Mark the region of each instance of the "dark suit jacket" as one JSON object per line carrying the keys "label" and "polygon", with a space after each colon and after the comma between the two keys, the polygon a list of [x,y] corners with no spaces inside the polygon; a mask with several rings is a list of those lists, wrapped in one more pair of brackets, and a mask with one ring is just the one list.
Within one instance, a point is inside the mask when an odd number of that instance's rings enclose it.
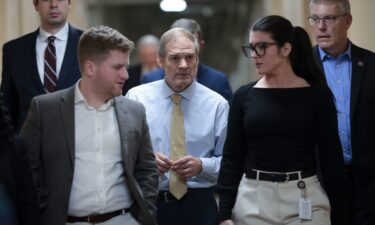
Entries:
{"label": "dark suit jacket", "polygon": [[[7,105],[13,121],[13,126],[19,131],[25,118],[30,105],[31,99],[35,96],[45,93],[43,85],[38,72],[36,56],[36,40],[39,33],[39,28],[38,30],[8,42],[3,45],[3,65],[1,89],[4,95],[4,100]],[[57,90],[63,89],[71,86],[81,77],[78,64],[77,55],[77,44],[82,31],[70,26],[69,27],[69,31],[66,50],[61,69],[57,83]]]}
{"label": "dark suit jacket", "polygon": [[[230,102],[232,98],[233,93],[228,81],[227,76],[223,73],[203,64],[199,64],[198,68],[197,77],[197,82],[198,82],[216,92],[221,95]],[[158,80],[163,79],[165,75],[164,69],[157,69],[145,74],[141,80],[141,84],[152,82]]]}
{"label": "dark suit jacket", "polygon": [[24,142],[18,138],[14,141],[13,145],[8,147],[0,146],[0,183],[4,188],[6,193],[11,201],[14,213],[19,225],[40,225],[40,213],[38,205],[38,201],[34,184],[32,178],[27,150]]}
{"label": "dark suit jacket", "polygon": [[[353,180],[354,194],[358,195],[361,205],[366,208],[375,221],[375,209],[374,205],[375,199],[375,181],[374,177],[375,167],[375,85],[375,54],[367,50],[352,44],[352,76],[351,85],[350,108],[352,156]],[[320,58],[318,47],[314,46],[314,53],[318,63],[324,72],[324,70]]]}
{"label": "dark suit jacket", "polygon": [[[75,134],[74,87],[48,94],[35,97],[32,101],[29,113],[21,131],[21,135],[28,145],[32,172],[39,192],[42,215],[42,225],[65,225],[74,172],[75,152]],[[121,96],[114,99],[115,110],[118,121],[121,140],[123,163],[128,190],[134,199],[134,203],[131,210],[134,217],[144,225],[154,225],[156,209],[155,204],[158,191],[158,174],[154,154],[152,149],[144,107],[140,104]]]}
{"label": "dark suit jacket", "polygon": [[142,68],[141,64],[135,64],[137,65],[130,66],[128,69],[129,79],[127,80],[126,81],[123,88],[123,95],[126,95],[127,91],[136,86],[140,85],[141,74],[142,72]]}

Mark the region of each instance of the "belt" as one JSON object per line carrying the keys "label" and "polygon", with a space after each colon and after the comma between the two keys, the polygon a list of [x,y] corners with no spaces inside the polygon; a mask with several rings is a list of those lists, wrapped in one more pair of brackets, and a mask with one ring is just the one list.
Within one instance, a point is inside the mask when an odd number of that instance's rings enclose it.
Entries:
{"label": "belt", "polygon": [[[170,202],[179,201],[178,199],[173,196],[173,194],[168,191],[159,191],[158,199],[157,202]],[[190,188],[188,189],[186,194],[179,200],[181,200],[195,192],[211,191],[213,190],[211,186],[210,188]]]}
{"label": "belt", "polygon": [[[286,182],[296,180],[300,179],[299,178],[299,174],[301,174],[301,179],[308,177],[313,176],[317,173],[314,171],[304,171],[288,172],[284,173],[272,172],[267,172],[254,170],[250,170],[246,172],[246,178],[252,179],[256,179],[264,181],[279,182]],[[258,173],[258,178],[257,176]]]}
{"label": "belt", "polygon": [[[174,195],[168,191],[160,191],[158,196],[158,200],[156,201],[161,202],[171,202],[178,201],[178,199],[174,197]],[[191,189],[188,189],[187,192],[181,199],[188,195],[188,194],[192,192]]]}
{"label": "belt", "polygon": [[130,211],[128,208],[127,209],[123,209],[112,212],[102,214],[92,215],[80,217],[71,216],[67,216],[67,222],[70,223],[82,222],[97,223],[101,223],[111,219],[112,218],[126,213]]}

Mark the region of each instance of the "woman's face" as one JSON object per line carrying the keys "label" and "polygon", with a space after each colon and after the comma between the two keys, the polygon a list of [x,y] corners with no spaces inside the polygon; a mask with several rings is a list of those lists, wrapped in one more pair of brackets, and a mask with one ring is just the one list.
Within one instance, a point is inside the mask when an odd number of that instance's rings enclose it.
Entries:
{"label": "woman's face", "polygon": [[251,31],[249,37],[249,49],[250,55],[255,65],[258,74],[263,75],[268,75],[272,74],[276,72],[280,65],[285,59],[280,52],[280,48],[279,44],[272,39],[270,34],[265,32],[259,31]]}

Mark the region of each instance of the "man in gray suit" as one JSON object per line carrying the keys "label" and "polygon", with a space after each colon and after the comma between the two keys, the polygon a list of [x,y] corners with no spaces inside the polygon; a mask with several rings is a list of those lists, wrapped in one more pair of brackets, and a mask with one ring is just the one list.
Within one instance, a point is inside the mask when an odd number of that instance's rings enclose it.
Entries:
{"label": "man in gray suit", "polygon": [[30,159],[34,177],[39,193],[43,225],[69,225],[100,224],[105,222],[106,225],[132,224],[155,225],[155,209],[154,204],[157,198],[158,174],[155,159],[152,148],[144,108],[141,104],[125,98],[121,95],[123,86],[128,76],[126,69],[129,63],[129,54],[133,47],[133,43],[117,31],[109,27],[99,26],[90,29],[83,34],[78,45],[78,57],[82,78],[73,87],[63,90],[33,98],[27,118],[20,134],[26,141],[29,147]]}

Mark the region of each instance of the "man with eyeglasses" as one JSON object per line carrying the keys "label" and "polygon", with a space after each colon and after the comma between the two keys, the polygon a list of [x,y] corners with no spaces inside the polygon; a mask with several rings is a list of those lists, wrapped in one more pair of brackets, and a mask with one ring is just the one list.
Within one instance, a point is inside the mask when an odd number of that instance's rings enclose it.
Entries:
{"label": "man with eyeglasses", "polygon": [[314,48],[314,52],[318,63],[324,71],[327,83],[335,96],[338,122],[338,131],[343,151],[346,168],[346,172],[349,183],[350,195],[350,216],[351,224],[356,225],[371,225],[375,224],[375,180],[372,175],[375,170],[375,149],[374,145],[375,133],[375,54],[372,52],[354,45],[347,37],[347,32],[352,22],[352,16],[350,10],[350,4],[348,0],[310,0],[310,9],[311,15],[308,19],[313,28],[315,37],[317,44]]}

